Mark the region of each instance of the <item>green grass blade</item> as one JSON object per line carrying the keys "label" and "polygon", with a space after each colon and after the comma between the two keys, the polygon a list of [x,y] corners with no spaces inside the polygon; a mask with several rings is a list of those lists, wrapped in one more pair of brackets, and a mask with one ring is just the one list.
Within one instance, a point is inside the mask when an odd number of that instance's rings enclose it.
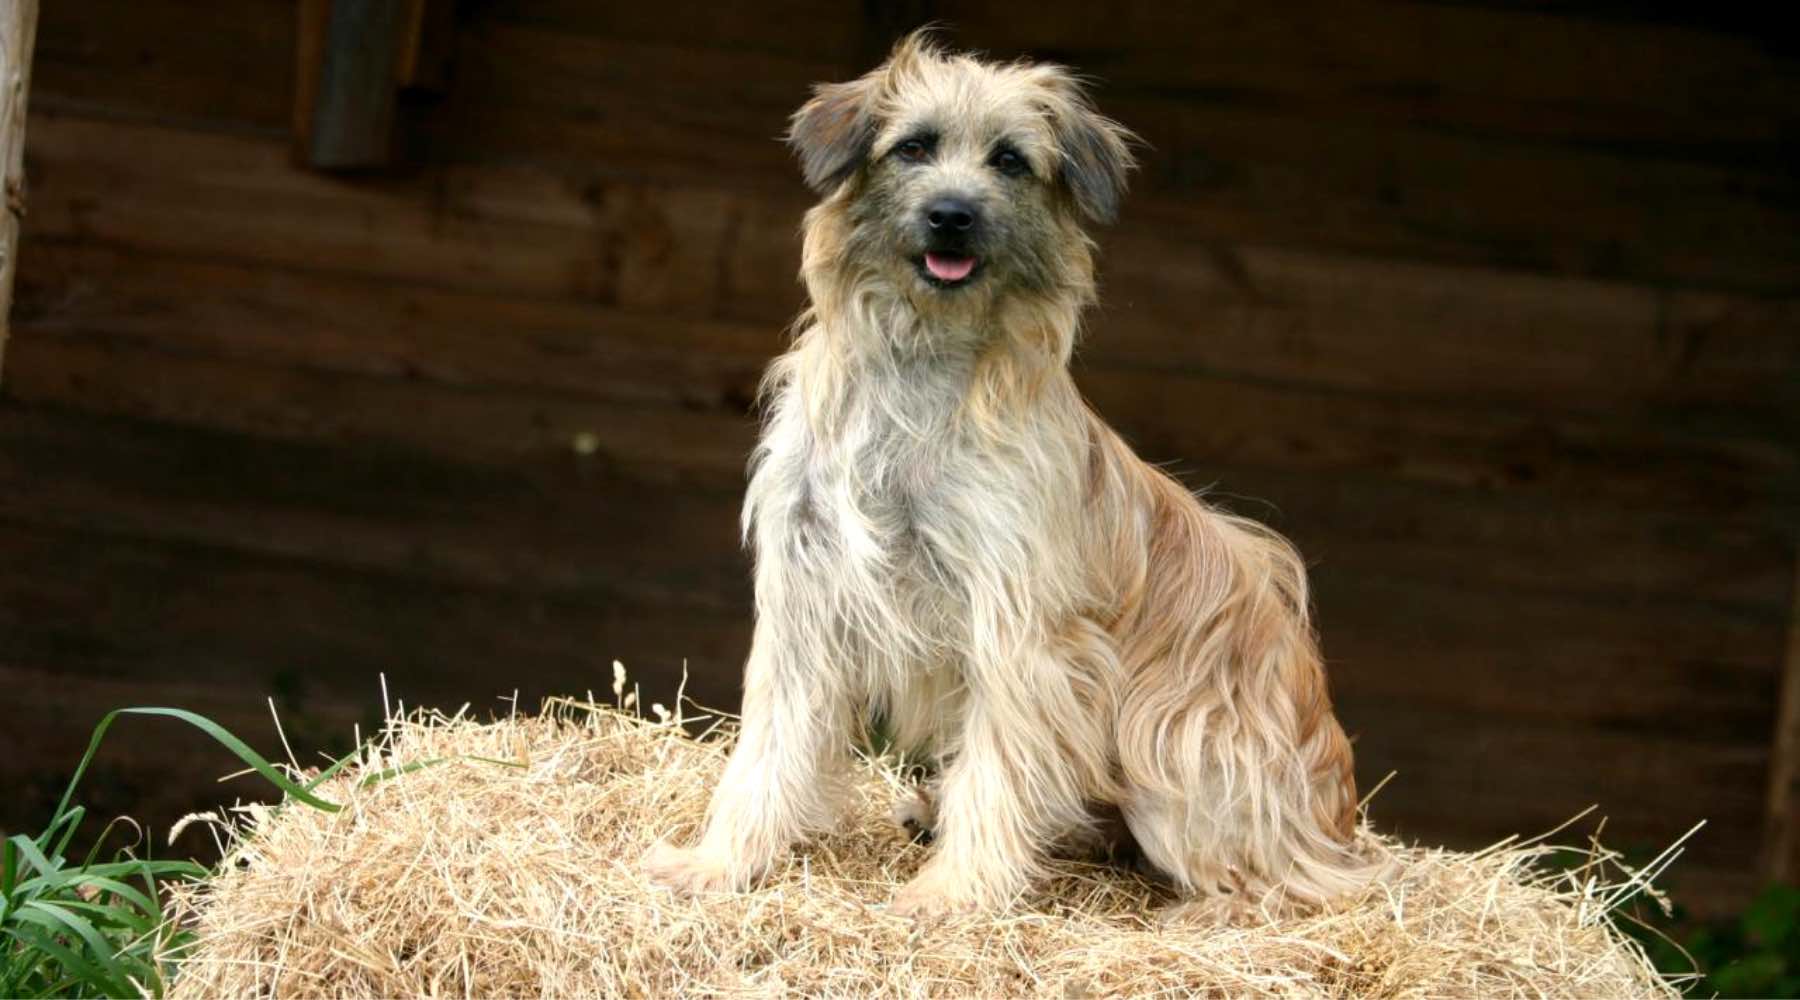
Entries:
{"label": "green grass blade", "polygon": [[0,992],[9,997],[30,995],[59,996],[69,993],[67,986],[73,984],[66,980],[57,982],[49,988],[28,994],[26,985],[36,978],[50,983],[55,972],[45,970],[59,964],[74,982],[82,982],[81,970],[99,972],[51,935],[37,928],[9,925],[0,928],[0,935],[13,940],[17,945],[8,949],[10,958],[15,956],[20,960],[15,964],[8,962],[5,979],[0,980]]}
{"label": "green grass blade", "polygon": [[[112,942],[74,908],[77,901],[50,902],[43,900],[33,900],[25,905],[18,917],[35,921],[39,915],[79,937],[93,953],[97,962],[105,969],[108,975],[123,984],[128,981],[116,958],[117,949]],[[56,928],[47,922],[46,927]]]}
{"label": "green grass blade", "polygon": [[67,883],[75,889],[88,888],[123,901],[127,906],[111,901],[101,904],[110,909],[153,915],[159,913],[159,909],[149,896],[135,887],[117,880],[87,873],[81,873]]}
{"label": "green grass blade", "polygon": [[[293,781],[232,733],[211,720],[187,710],[162,707],[132,707],[112,711],[102,718],[54,813],[57,818],[39,841],[39,846],[47,848],[57,826],[68,813],[75,789],[95,756],[108,729],[120,715],[137,715],[175,718],[196,727],[232,752],[241,761],[265,779],[291,797],[326,812],[338,812],[341,805],[314,795],[307,787]],[[71,824],[63,834],[56,853],[60,852],[75,831]]]}
{"label": "green grass blade", "polygon": [[193,878],[206,875],[209,871],[206,867],[192,861],[178,860],[150,861],[141,859],[96,864],[67,870],[71,872],[91,874],[107,878],[121,878],[146,872],[161,877]]}
{"label": "green grass blade", "polygon": [[334,762],[320,773],[305,783],[304,787],[309,791],[313,790],[357,759],[359,755],[358,751],[354,751]]}
{"label": "green grass blade", "polygon": [[[36,841],[60,864],[68,843],[74,836],[86,814],[85,808],[77,806],[66,808],[60,806],[49,825]],[[55,846],[50,846],[54,840]],[[61,835],[56,834],[60,829]]]}
{"label": "green grass blade", "polygon": [[[49,954],[62,964],[67,972],[100,991],[112,996],[128,996],[136,994],[112,954],[112,949],[104,937],[83,919],[33,900],[14,915],[15,923],[8,929],[29,937],[28,946]],[[57,939],[72,934],[88,946],[82,952],[64,945]]]}
{"label": "green grass blade", "polygon": [[63,898],[55,901],[52,905],[57,909],[87,921],[97,930],[103,932],[116,929],[128,932],[128,939],[138,937],[154,927],[158,921],[148,920],[134,908],[95,900],[91,901],[78,898]]}
{"label": "green grass blade", "polygon": [[51,861],[43,852],[36,841],[21,834],[8,838],[8,844],[15,847],[26,863],[39,873],[34,879],[21,880],[20,887],[25,888],[28,883],[37,879],[54,879],[61,871],[61,866]]}
{"label": "green grass blade", "polygon": [[438,757],[389,768],[365,776],[358,780],[358,787],[366,787],[420,770],[453,761],[472,760],[517,769],[524,769],[527,765],[514,761],[510,761],[473,755],[454,755],[446,757]]}
{"label": "green grass blade", "polygon": [[390,779],[444,763],[454,758],[439,757],[384,769],[362,777],[358,782],[358,787],[368,787]]}
{"label": "green grass blade", "polygon": [[0,915],[3,915],[15,892],[19,879],[17,846],[8,839],[0,843]]}

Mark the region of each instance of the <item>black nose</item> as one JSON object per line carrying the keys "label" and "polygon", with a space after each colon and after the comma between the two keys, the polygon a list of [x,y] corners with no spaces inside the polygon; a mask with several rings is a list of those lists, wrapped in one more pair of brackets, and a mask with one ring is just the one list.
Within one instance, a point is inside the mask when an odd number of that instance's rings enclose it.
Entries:
{"label": "black nose", "polygon": [[926,206],[925,210],[927,223],[933,231],[943,232],[966,233],[973,228],[977,220],[977,213],[973,204],[958,198],[947,197],[937,199]]}

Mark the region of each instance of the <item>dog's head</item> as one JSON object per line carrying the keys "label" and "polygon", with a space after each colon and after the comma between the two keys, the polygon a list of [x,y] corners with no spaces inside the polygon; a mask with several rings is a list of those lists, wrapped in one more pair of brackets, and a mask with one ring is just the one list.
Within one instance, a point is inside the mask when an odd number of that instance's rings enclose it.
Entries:
{"label": "dog's head", "polygon": [[1127,130],[1096,112],[1076,79],[1060,66],[1026,63],[996,64],[942,51],[922,32],[902,40],[886,63],[854,81],[822,85],[794,117],[789,137],[809,185],[826,197],[823,207],[843,229],[833,248],[844,257],[832,266],[850,265],[863,274],[878,277],[924,307],[990,299],[1002,288],[1049,292],[1061,285],[1090,282],[1088,257],[1082,227],[1114,219],[1132,162]]}

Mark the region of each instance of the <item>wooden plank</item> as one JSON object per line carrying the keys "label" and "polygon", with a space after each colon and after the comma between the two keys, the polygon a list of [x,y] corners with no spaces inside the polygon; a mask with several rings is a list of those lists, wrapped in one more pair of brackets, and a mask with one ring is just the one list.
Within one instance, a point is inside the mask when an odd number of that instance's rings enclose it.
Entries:
{"label": "wooden plank", "polygon": [[[46,181],[30,230],[33,238],[78,237],[139,249],[276,263],[431,283],[441,287],[503,289],[519,294],[568,297],[694,316],[718,316],[722,303],[781,323],[799,309],[797,218],[803,202],[776,205],[740,191],[695,185],[610,182],[586,172],[519,168],[434,167],[425,178],[366,178],[352,182],[295,170],[277,141],[43,115],[35,120],[32,161]],[[139,144],[130,156],[117,149],[120,142]]]}
{"label": "wooden plank", "polygon": [[1505,9],[1464,4],[1335,3],[1326,18],[1315,5],[1288,5],[1276,11],[1248,1],[1189,6],[1136,2],[1106,6],[1055,4],[1024,18],[995,0],[962,0],[953,16],[957,41],[993,48],[997,54],[1043,53],[1101,80],[1106,94],[1156,91],[1202,101],[1268,108],[1312,116],[1394,123],[1431,129],[1642,152],[1651,155],[1780,166],[1783,135],[1800,122],[1800,66],[1751,33],[1733,34],[1674,24],[1622,23],[1585,16],[1578,10]]}
{"label": "wooden plank", "polygon": [[[1480,134],[1467,126],[1490,112],[1482,88],[1500,87],[1497,112],[1505,121],[1544,122],[1556,87],[1524,72],[1496,81],[1502,62],[1453,87],[1442,121],[1415,122],[1405,109],[1361,118],[1328,101],[1321,111],[1289,100],[1197,99],[1211,93],[1145,86],[1105,94],[1107,110],[1143,132],[1155,148],[1127,212],[1128,225],[1178,227],[1230,242],[1257,241],[1591,275],[1791,292],[1800,277],[1796,227],[1786,224],[1796,192],[1779,139],[1769,141],[1770,155],[1735,152],[1723,163],[1694,159],[1693,151],[1735,148],[1700,133],[1680,148],[1637,148],[1628,137],[1580,137],[1560,145]],[[800,185],[775,136],[812,81],[843,76],[842,55],[813,59],[584,35],[478,17],[463,31],[459,85],[445,104],[426,112],[419,128],[437,155],[452,160],[530,159],[610,170],[618,177],[725,181],[797,197]],[[1794,74],[1716,71],[1736,50],[1697,45],[1696,53],[1632,35],[1627,40],[1632,68],[1622,79],[1710,77],[1750,98],[1744,106],[1700,96],[1707,108],[1666,113],[1661,89],[1606,84],[1595,108],[1564,113],[1601,124],[1640,119],[1639,131],[1673,127],[1667,122],[1729,122],[1741,111],[1753,134],[1787,134],[1778,112]],[[1485,23],[1467,13],[1420,16],[1450,19],[1442,26],[1391,29],[1423,32],[1412,50],[1425,64],[1404,70],[1397,96],[1383,97],[1382,34],[1357,43],[1371,57],[1345,71],[1314,63],[1243,85],[1282,93],[1317,75],[1329,93],[1347,92],[1350,106],[1412,107],[1405,85],[1417,74],[1456,72],[1454,48],[1438,49],[1431,39],[1480,37]],[[1257,64],[1258,45],[1280,51],[1317,22],[1299,14],[1264,39],[1244,38],[1231,65]],[[1559,19],[1548,19],[1542,43],[1571,62],[1582,49],[1551,37]],[[1539,39],[1538,29],[1512,26],[1508,37]],[[1762,94],[1754,80],[1778,80]]]}
{"label": "wooden plank", "polygon": [[1760,870],[1767,879],[1788,884],[1800,883],[1800,558],[1796,558],[1793,605],[1788,624],[1786,649],[1782,664],[1779,699],[1771,740],[1769,777]]}
{"label": "wooden plank", "polygon": [[[1481,398],[1543,406],[1610,407],[1622,394],[1673,407],[1668,419],[1738,422],[1730,429],[1778,442],[1792,440],[1797,379],[1790,337],[1794,302],[1633,288],[1249,249],[1229,252],[1131,235],[1105,265],[1110,297],[1093,342],[1094,357],[1138,364],[1167,362],[1256,377],[1322,381],[1342,387]],[[203,180],[166,186],[158,175],[124,176],[91,163],[120,143],[105,125],[59,122],[39,132],[51,180],[33,232],[157,252],[222,253],[294,266],[362,269],[411,280],[460,282],[518,293],[592,298],[646,311],[671,308],[689,315],[742,315],[773,323],[798,305],[790,221],[797,204],[778,207],[704,188],[610,188],[599,204],[545,172],[467,170],[449,175],[440,203],[382,185],[332,186],[294,175],[257,143],[154,131],[130,138],[171,140],[167,155]],[[242,188],[218,190],[213,179],[251,180],[263,207],[254,227],[217,207],[244,199]],[[1229,336],[1209,336],[1179,305],[1191,301],[1217,315]],[[121,182],[150,185],[141,198],[110,204],[96,192]],[[57,138],[75,141],[57,156]]]}
{"label": "wooden plank", "polygon": [[16,347],[17,370],[9,380],[9,396],[20,401],[68,404],[95,411],[249,433],[279,440],[381,442],[473,462],[510,462],[526,457],[600,470],[622,467],[647,480],[724,486],[741,481],[754,429],[747,416],[605,401],[541,390],[475,392],[408,380],[346,376],[268,364],[251,364],[161,352],[72,336],[23,340]]}
{"label": "wooden plank", "polygon": [[[1270,12],[1236,3],[1191,10],[1137,3],[1100,11],[1065,5],[1045,8],[1024,19],[1000,3],[959,2],[947,16],[952,40],[1006,55],[1030,52],[1061,59],[1102,80],[1106,94],[1155,90],[1206,100],[1587,145],[1642,145],[1703,157],[1775,153],[1796,107],[1796,70],[1754,37],[1666,25],[1620,24],[1560,13],[1444,5],[1380,6],[1326,20],[1307,8]],[[238,120],[266,128],[281,128],[289,89],[283,61],[292,50],[292,0],[251,0],[220,11],[200,2],[173,0],[151,7],[128,0],[85,0],[48,13],[44,29],[50,93],[184,117],[223,101],[258,96],[261,105]],[[855,10],[815,0],[798,0],[690,17],[663,8],[597,5],[578,0],[542,0],[526,5],[483,5],[468,12],[474,48],[489,33],[526,27],[543,36],[584,38],[602,44],[685,50],[699,75],[736,50],[819,65],[813,80],[841,79],[860,71],[861,17]],[[195,34],[185,13],[207,16],[217,30]],[[237,87],[206,86],[233,79]]]}
{"label": "wooden plank", "polygon": [[1554,419],[1527,411],[1424,403],[1289,389],[1194,376],[1083,367],[1077,380],[1090,401],[1152,461],[1175,461],[1201,472],[1212,466],[1248,466],[1381,475],[1472,490],[1558,498],[1589,494],[1637,509],[1706,510],[1729,515],[1770,516],[1794,502],[1796,456],[1785,444],[1713,438],[1673,423],[1654,427],[1620,416]]}
{"label": "wooden plank", "polygon": [[552,461],[496,467],[436,459],[407,450],[287,443],[7,405],[0,412],[0,517],[104,534],[235,551],[364,573],[594,602],[625,601],[739,613],[749,608],[749,568],[738,541],[738,496],[635,483],[569,462]]}
{"label": "wooden plank", "polygon": [[56,107],[116,118],[186,123],[206,128],[250,130],[271,137],[288,133],[295,92],[295,0],[235,0],[224,4],[203,0],[83,0],[44,4],[37,56],[40,107]]}
{"label": "wooden plank", "polygon": [[[1366,790],[1391,771],[1397,774],[1370,806],[1375,826],[1409,839],[1476,849],[1511,834],[1528,835],[1550,829],[1592,804],[1607,818],[1606,843],[1645,861],[1702,819],[1709,821],[1662,884],[1690,911],[1706,914],[1739,910],[1759,884],[1746,859],[1755,852],[1767,758],[1765,748],[1691,742],[1673,734],[1612,733],[1568,726],[1525,723],[1476,710],[1409,706],[1395,709],[1378,702],[1339,697],[1338,711],[1355,738],[1359,781]],[[1564,842],[1580,843],[1579,833]]]}
{"label": "wooden plank", "polygon": [[[1585,495],[1635,509],[1683,510],[1754,519],[1775,516],[1795,495],[1794,455],[1782,446],[1730,441],[1619,419],[1550,421],[1535,415],[1273,388],[1202,377],[1090,370],[1079,381],[1095,404],[1153,460],[1175,459],[1193,468],[1232,466],[1387,476],[1472,490],[1556,498]],[[730,488],[741,482],[754,427],[740,414],[616,402],[543,390],[474,390],[410,380],[362,377],[175,353],[90,335],[20,339],[9,387],[14,398],[294,440],[382,441],[476,462],[557,456],[626,468],[636,475]]]}
{"label": "wooden plank", "polygon": [[[157,351],[283,367],[522,393],[538,390],[628,403],[673,405],[685,411],[741,413],[764,361],[779,345],[774,327],[677,320],[579,304],[463,293],[323,275],[58,245],[40,245],[21,284],[21,326],[33,338],[85,337]],[[1393,479],[1379,464],[1347,478],[1228,463],[1170,449],[1150,453],[1190,472],[1193,485],[1251,497],[1247,513],[1276,520],[1302,540],[1313,559],[1390,557],[1453,580],[1478,563],[1486,577],[1533,590],[1685,596],[1747,607],[1784,608],[1788,586],[1782,531],[1767,522],[1729,518],[1717,504],[1694,516],[1648,508],[1625,510],[1572,489],[1551,492],[1548,507],[1499,492]],[[1195,300],[1228,317],[1219,329],[1166,340],[1169,365],[1216,364],[1232,377],[1305,379],[1320,352],[1338,361],[1326,369],[1354,371],[1361,356],[1383,366],[1383,353],[1352,330],[1333,340],[1330,316],[1354,311],[1334,272],[1303,265],[1256,278],[1271,311],[1264,317],[1237,314],[1254,308],[1255,297],[1233,299],[1224,280],[1195,281]],[[1584,317],[1594,316],[1582,349],[1611,351],[1604,334],[1617,327],[1619,350],[1629,350],[1628,323],[1607,320],[1615,311],[1635,318],[1639,305],[1629,296],[1616,311],[1602,295],[1595,306],[1563,312],[1527,310],[1516,320],[1494,321],[1492,336],[1561,318],[1574,339]],[[1538,370],[1547,388],[1568,382],[1564,392],[1537,403],[1538,411],[1602,399],[1611,366],[1594,363],[1590,380],[1572,363],[1526,367],[1516,392],[1527,395]],[[1419,314],[1418,367],[1431,373],[1436,295],[1412,304],[1410,284],[1361,308],[1369,313]],[[1147,373],[1157,354],[1150,336],[1132,333],[1115,315],[1101,318],[1095,342],[1129,335],[1142,353],[1089,352],[1089,360],[1134,365]],[[1669,384],[1620,376],[1622,404],[1640,390],[1648,397],[1729,394],[1731,379],[1680,390],[1682,376],[1671,371]],[[1704,360],[1720,345],[1741,342],[1724,359],[1751,353],[1757,330],[1721,321],[1691,354]],[[1180,407],[1158,416],[1130,405],[1114,418],[1155,439],[1161,426],[1186,419]],[[1496,309],[1451,299],[1449,309],[1502,314],[1514,300],[1538,301],[1528,285],[1495,291]],[[1434,395],[1465,389],[1478,400],[1479,373],[1449,370]],[[740,488],[740,467],[732,456],[715,483],[723,491]],[[1343,284],[1384,288],[1376,279],[1355,271]],[[547,468],[564,468],[566,451],[542,451]],[[1695,361],[1684,372],[1739,369]],[[1316,324],[1303,313],[1314,301],[1321,314]],[[1445,348],[1441,365],[1453,369],[1455,351]]]}
{"label": "wooden plank", "polygon": [[1177,229],[1228,242],[1254,242],[1558,273],[1786,294],[1800,286],[1800,234],[1791,223],[1800,183],[1791,173],[1753,171],[1725,165],[1655,160],[1605,149],[1569,149],[1337,119],[1314,120],[1169,98],[1122,98],[1105,102],[1108,112],[1139,131],[1154,150],[1122,215],[1124,224]]}
{"label": "wooden plank", "polygon": [[689,48],[701,59],[720,49],[755,52],[810,61],[841,61],[841,73],[819,79],[841,79],[869,68],[854,61],[863,44],[862,23],[870,14],[826,0],[771,0],[751,8],[705,6],[705,16],[688,16],[647,5],[595,4],[585,0],[536,0],[529,4],[491,5],[474,12],[476,24],[523,25],[554,34],[589,36],[606,40]]}
{"label": "wooden plank", "polygon": [[[326,569],[588,601],[628,600],[741,613],[749,604],[731,530],[733,499],[708,502],[600,483],[523,481],[442,467],[407,456],[282,446],[16,409],[7,412],[0,468],[0,516],[120,537],[295,560]],[[1386,704],[1475,705],[1496,716],[1572,726],[1743,742],[1766,730],[1781,623],[1773,614],[1709,608],[1674,592],[1661,603],[1607,600],[1605,594],[1535,593],[1492,578],[1478,550],[1450,558],[1465,565],[1460,573],[1422,569],[1405,550],[1373,550],[1342,559],[1330,541],[1356,531],[1355,525],[1327,528],[1322,545],[1310,546],[1323,628],[1338,690]],[[382,497],[357,500],[356,485],[382,477]]]}
{"label": "wooden plank", "polygon": [[[1717,433],[1791,442],[1800,429],[1800,341],[1785,334],[1800,322],[1800,300],[1771,300],[1259,248],[1221,248],[1120,233],[1103,257],[1104,306],[1090,317],[1081,355],[1087,365],[1163,370],[1428,400],[1525,406],[1539,412],[1631,412],[1708,421]],[[20,321],[33,329],[132,334],[164,344],[313,366],[471,382],[633,391],[687,399],[742,400],[785,339],[778,319],[717,322],[624,308],[368,280],[356,275],[154,255],[45,236],[17,294]],[[738,312],[739,292],[723,287],[717,311]],[[788,262],[769,261],[760,280],[780,282]],[[183,293],[195,286],[216,290],[206,297]]]}
{"label": "wooden plank", "polygon": [[27,117],[26,109],[38,12],[38,0],[16,0],[0,11],[0,364],[3,360],[10,327],[12,290],[18,266],[20,223],[25,211],[24,141]]}
{"label": "wooden plank", "polygon": [[1778,520],[1732,518],[1721,514],[1629,507],[1574,491],[1536,497],[1472,491],[1452,486],[1403,481],[1379,472],[1349,474],[1181,462],[1187,483],[1220,506],[1273,525],[1293,539],[1317,574],[1388,574],[1458,586],[1471,584],[1555,599],[1610,599],[1641,611],[1649,601],[1711,606],[1751,614],[1767,624],[1779,619],[1788,587],[1787,526]]}
{"label": "wooden plank", "polygon": [[36,336],[96,333],[173,351],[344,373],[425,380],[450,385],[550,390],[634,402],[657,401],[690,409],[745,412],[765,364],[786,344],[780,323],[715,322],[583,302],[436,288],[336,273],[282,269],[224,261],[154,256],[83,244],[46,242],[22,279],[18,308],[22,325]]}
{"label": "wooden plank", "polygon": [[[0,435],[0,517],[70,531],[312,566],[325,571],[595,603],[623,601],[742,614],[748,608],[747,573],[734,544],[735,497],[704,498],[576,476],[503,474],[443,465],[400,453],[268,444],[224,435],[149,428],[72,414],[7,407]],[[1326,558],[1315,567],[1318,601],[1339,687],[1392,702],[1473,703],[1505,715],[1603,726],[1618,731],[1656,726],[1753,742],[1766,727],[1783,624],[1776,615],[1690,603],[1679,616],[1645,600],[1609,601],[1604,593],[1542,593],[1505,585],[1472,566],[1460,576],[1422,572],[1401,552],[1397,558]],[[357,483],[383,482],[379,497],[356,492]],[[1544,689],[1560,690],[1568,702],[1541,698]],[[1464,669],[1440,670],[1443,659]]]}
{"label": "wooden plank", "polygon": [[[512,587],[535,592],[607,595],[720,607],[745,606],[748,571],[739,558],[735,528],[741,482],[710,491],[633,482],[555,454],[493,465],[393,448],[279,441],[13,405],[0,411],[0,514],[31,521],[211,545],[449,582]],[[1638,512],[1574,498],[1546,506],[1374,479],[1229,468],[1211,471],[1227,490],[1223,503],[1291,534],[1323,581],[1402,580],[1596,608],[1603,621],[1677,605],[1698,622],[1751,623],[1765,634],[1779,627],[1790,573],[1780,528],[1658,512]],[[1717,651],[1744,658],[1742,641]]]}
{"label": "wooden plank", "polygon": [[[1792,291],[1800,277],[1800,236],[1777,220],[1792,215],[1796,182],[1777,157],[1758,169],[1741,162],[1707,163],[1625,149],[1512,140],[1386,120],[1322,115],[1147,90],[1104,95],[1104,109],[1143,134],[1153,150],[1125,214],[1127,225],[1181,226],[1227,242],[1267,242],[1532,269],[1556,273],[1691,282],[1768,291]],[[736,94],[741,76],[726,59],[694,59],[691,53],[491,24],[461,56],[479,80],[426,118],[435,147],[456,158],[478,158],[499,147],[553,162],[607,162],[655,176],[793,179],[784,153],[765,138],[778,133],[800,90],[791,79],[767,95],[760,83]],[[645,104],[635,79],[664,79],[668,106]],[[732,90],[731,103],[685,101],[680,93],[713,94]],[[619,66],[618,79],[590,68]]]}
{"label": "wooden plank", "polygon": [[[1626,401],[1670,407],[1681,420],[1737,421],[1733,431],[1792,441],[1800,410],[1800,355],[1791,336],[1797,300],[1735,296],[1248,247],[1230,247],[1132,230],[1114,235],[1101,265],[1106,307],[1094,320],[1089,357],[1356,389],[1552,407],[1607,409]],[[452,167],[435,185],[337,184],[295,173],[267,143],[53,118],[34,129],[34,156],[45,168],[33,238],[99,242],[141,252],[196,254],[521,294],[596,300],[632,309],[780,324],[799,307],[793,222],[804,201],[760,199],[713,187],[611,184],[544,169]],[[154,154],[151,167],[115,153],[122,147]]]}
{"label": "wooden plank", "polygon": [[1313,574],[1320,627],[1335,689],[1347,697],[1422,710],[1469,708],[1523,723],[1758,748],[1773,722],[1783,624],[1769,617],[1690,606],[1677,615],[1679,603],[1621,602],[1500,590],[1476,570],[1460,581],[1409,576],[1403,565],[1343,561],[1319,566]]}
{"label": "wooden plank", "polygon": [[612,660],[621,659],[644,680],[647,695],[671,697],[686,662],[694,693],[716,704],[735,697],[749,635],[748,609],[720,611],[614,599],[549,596],[503,588],[450,585],[186,543],[160,542],[0,520],[0,550],[12,570],[0,578],[0,629],[8,636],[8,662],[45,664],[62,673],[91,677],[150,678],[171,676],[266,694],[298,685],[332,699],[372,690],[380,673],[411,703],[454,707],[468,700],[486,705],[517,690],[528,706],[546,695],[609,687]]}
{"label": "wooden plank", "polygon": [[1789,335],[1800,323],[1800,298],[1741,296],[1257,246],[1227,246],[1132,228],[1106,237],[1101,258],[1102,306],[1090,319],[1082,356],[1097,364],[1196,371],[1375,394],[1524,406],[1536,411],[1660,412],[1685,419],[1736,420],[1729,433],[1787,442],[1800,435],[1800,339]]}

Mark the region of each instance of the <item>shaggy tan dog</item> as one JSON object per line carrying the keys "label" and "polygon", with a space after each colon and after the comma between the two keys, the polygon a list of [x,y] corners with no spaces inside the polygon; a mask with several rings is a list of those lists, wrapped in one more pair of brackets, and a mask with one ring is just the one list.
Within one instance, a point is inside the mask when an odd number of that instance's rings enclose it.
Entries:
{"label": "shaggy tan dog", "polygon": [[1082,227],[1114,218],[1131,161],[1126,130],[1095,112],[1075,80],[1059,66],[985,63],[912,36],[868,76],[822,87],[794,117],[790,140],[822,201],[806,214],[802,273],[812,303],[766,380],[767,415],[744,508],[744,532],[756,551],[756,632],[746,671],[742,732],[695,848],[658,847],[646,861],[654,879],[687,891],[745,888],[802,835],[834,822],[834,791],[861,721],[872,709],[901,747],[932,751],[944,766],[935,801],[936,850],[894,905],[911,914],[1003,905],[1030,882],[1052,844],[1095,834],[1102,811],[1120,813],[1146,859],[1189,892],[1314,904],[1369,877],[1374,867],[1349,849],[1356,805],[1350,748],[1333,714],[1310,623],[1304,569],[1292,547],[1265,527],[1213,510],[1142,460],[1086,406],[1067,370],[1084,308],[1096,298],[1092,246]]}

